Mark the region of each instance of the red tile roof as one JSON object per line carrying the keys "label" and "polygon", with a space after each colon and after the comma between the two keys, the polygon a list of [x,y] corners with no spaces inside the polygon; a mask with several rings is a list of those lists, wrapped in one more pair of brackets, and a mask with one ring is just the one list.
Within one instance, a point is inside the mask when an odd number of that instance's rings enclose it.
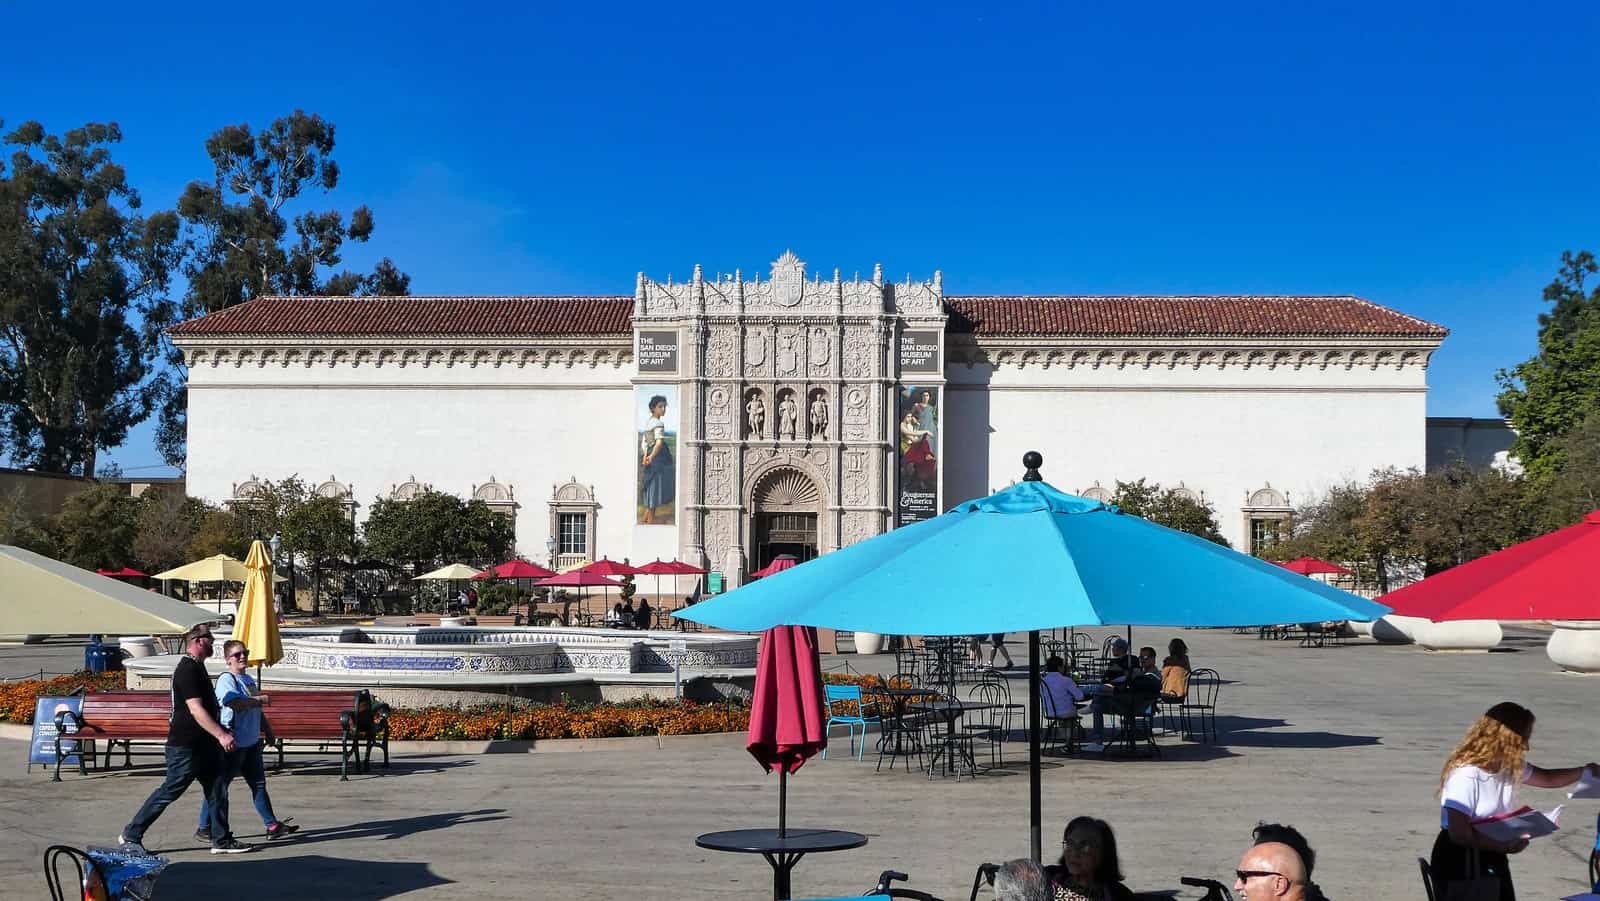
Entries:
{"label": "red tile roof", "polygon": [[1187,336],[1288,337],[1445,337],[1448,329],[1356,297],[1343,296],[945,296],[949,331],[986,336],[1182,337]]}
{"label": "red tile roof", "polygon": [[[946,296],[950,332],[988,336],[1177,337],[1445,337],[1445,328],[1354,297],[1236,296],[1232,297],[1130,296]],[[627,296],[583,297],[264,297],[172,327],[173,336],[289,335],[370,336],[415,335],[523,336],[534,335],[625,335],[630,333],[633,298]]]}
{"label": "red tile roof", "polygon": [[619,335],[630,334],[633,297],[406,297],[263,297],[176,325],[169,332],[175,336],[272,335],[328,335],[332,336],[433,335],[509,336],[518,335]]}

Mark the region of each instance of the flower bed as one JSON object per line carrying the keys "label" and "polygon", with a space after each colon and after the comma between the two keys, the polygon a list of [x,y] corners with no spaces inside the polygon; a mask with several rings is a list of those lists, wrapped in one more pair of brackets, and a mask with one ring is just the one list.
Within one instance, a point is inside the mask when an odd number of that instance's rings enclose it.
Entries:
{"label": "flower bed", "polygon": [[82,672],[43,680],[31,679],[0,683],[0,721],[28,725],[32,724],[36,706],[36,699],[40,697],[64,697],[79,689],[91,692],[126,689],[125,673],[119,671],[100,674]]}

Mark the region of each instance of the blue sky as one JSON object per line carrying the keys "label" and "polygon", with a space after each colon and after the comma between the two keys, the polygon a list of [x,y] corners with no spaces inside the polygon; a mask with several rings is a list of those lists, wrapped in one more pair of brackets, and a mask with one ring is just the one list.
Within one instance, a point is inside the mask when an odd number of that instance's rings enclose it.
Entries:
{"label": "blue sky", "polygon": [[[56,132],[91,120],[120,122],[126,138],[116,153],[151,208],[171,206],[187,180],[210,177],[203,140],[224,123],[264,124],[299,107],[337,123],[341,186],[317,206],[373,207],[375,239],[347,256],[358,269],[387,254],[412,275],[415,294],[629,293],[635,272],[758,271],[788,247],[817,268],[923,276],[942,268],[948,293],[1352,293],[1443,324],[1453,331],[1430,371],[1430,414],[1494,416],[1495,370],[1531,355],[1541,292],[1565,248],[1600,248],[1600,84],[1591,65],[1600,42],[1600,4],[1349,4],[1309,11],[1306,4],[909,4],[582,4],[460,10],[437,4],[327,5],[296,22],[297,6],[104,4],[61,24],[62,7],[24,2],[0,7],[11,34],[58,34],[0,55],[0,115],[10,125],[36,118]],[[109,457],[130,470],[159,462],[146,426]]]}

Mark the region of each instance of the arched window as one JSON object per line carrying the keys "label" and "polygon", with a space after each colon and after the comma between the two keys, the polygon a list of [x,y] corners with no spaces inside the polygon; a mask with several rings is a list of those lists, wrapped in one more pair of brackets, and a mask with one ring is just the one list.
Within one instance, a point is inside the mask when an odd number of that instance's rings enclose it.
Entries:
{"label": "arched window", "polygon": [[1246,530],[1247,552],[1254,556],[1261,556],[1288,531],[1293,511],[1287,494],[1271,487],[1269,483],[1264,483],[1262,488],[1247,492],[1245,502],[1241,510]]}

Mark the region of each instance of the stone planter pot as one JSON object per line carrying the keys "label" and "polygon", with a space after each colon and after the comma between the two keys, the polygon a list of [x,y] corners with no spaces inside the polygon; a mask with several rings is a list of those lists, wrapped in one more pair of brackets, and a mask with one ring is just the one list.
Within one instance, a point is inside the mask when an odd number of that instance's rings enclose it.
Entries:
{"label": "stone planter pot", "polygon": [[129,658],[141,658],[160,655],[164,652],[158,640],[148,636],[132,636],[118,638],[119,646],[126,652]]}
{"label": "stone planter pot", "polygon": [[1469,620],[1438,622],[1424,620],[1413,627],[1413,636],[1417,644],[1431,651],[1476,652],[1486,652],[1499,644],[1503,636],[1499,622],[1492,620]]}
{"label": "stone planter pot", "polygon": [[1566,671],[1584,674],[1600,673],[1600,621],[1552,621],[1555,629],[1547,643],[1547,654],[1552,661]]}
{"label": "stone planter pot", "polygon": [[452,617],[444,616],[440,618],[440,627],[462,627],[467,625],[467,617]]}
{"label": "stone planter pot", "polygon": [[855,650],[856,654],[875,654],[880,653],[884,643],[885,636],[879,633],[856,631],[854,635]]}
{"label": "stone planter pot", "polygon": [[1359,637],[1372,637],[1375,623],[1371,621],[1349,621],[1347,627],[1354,636]]}
{"label": "stone planter pot", "polygon": [[1413,643],[1415,639],[1415,630],[1417,626],[1429,622],[1425,618],[1402,616],[1391,613],[1372,623],[1371,636],[1380,643],[1397,644]]}

